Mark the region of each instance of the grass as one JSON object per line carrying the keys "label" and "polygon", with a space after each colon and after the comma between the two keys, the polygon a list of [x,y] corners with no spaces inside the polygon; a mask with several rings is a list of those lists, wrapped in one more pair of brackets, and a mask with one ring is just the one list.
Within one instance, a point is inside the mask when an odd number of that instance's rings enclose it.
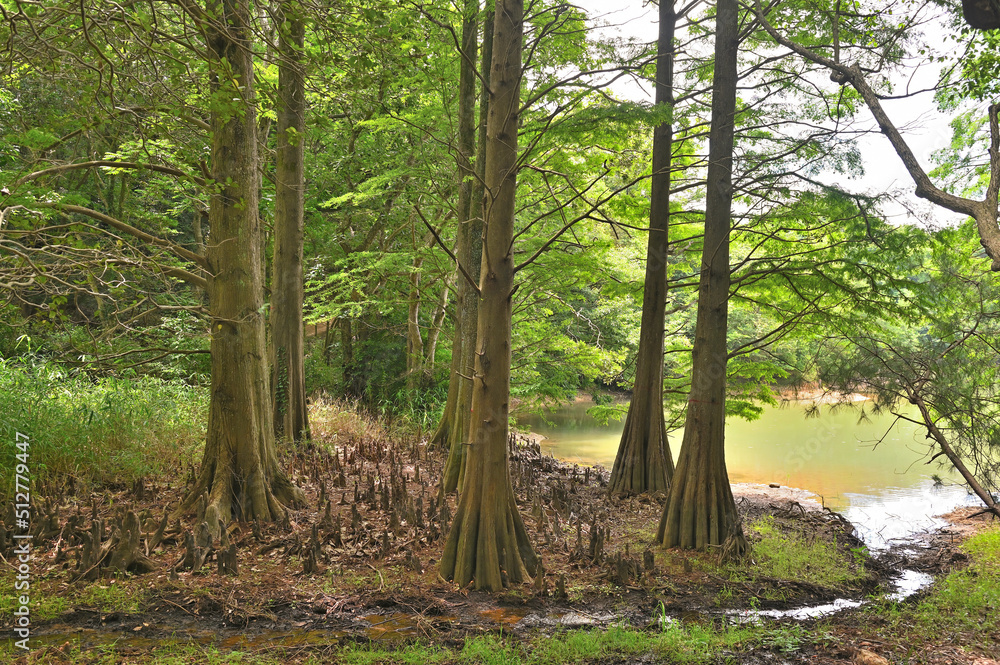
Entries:
{"label": "grass", "polygon": [[112,582],[111,584],[94,583],[84,589],[75,600],[75,604],[79,606],[91,607],[103,613],[111,613],[136,614],[140,613],[145,605],[146,594],[140,590]]}
{"label": "grass", "polygon": [[1000,634],[994,621],[989,620],[1000,607],[1000,527],[992,527],[972,536],[960,547],[969,557],[969,566],[960,570],[954,570],[934,584],[927,595],[916,603],[883,599],[871,602],[864,611],[872,618],[880,639],[891,639],[913,650],[932,649],[943,642],[953,644],[974,645],[986,653],[995,652]]}
{"label": "grass", "polygon": [[70,604],[66,597],[46,594],[40,594],[35,590],[30,588],[26,591],[15,589],[16,578],[13,569],[4,567],[4,574],[0,576],[0,621],[9,625],[14,612],[20,607],[19,598],[26,592],[30,599],[28,607],[31,613],[31,620],[34,622],[51,620],[63,614],[69,610]]}
{"label": "grass", "polygon": [[[29,589],[31,620],[34,623],[54,620],[74,607],[88,607],[104,613],[140,614],[145,606],[147,595],[145,591],[115,582],[102,581],[91,584],[74,595],[57,595],[40,593],[36,588]],[[0,591],[0,621],[8,623],[19,605],[18,598],[25,591],[15,591],[13,573],[0,576],[0,584],[4,584]]]}
{"label": "grass", "polygon": [[309,414],[311,433],[314,439],[333,442],[359,440],[388,440],[392,434],[378,418],[365,413],[356,405],[321,394],[311,406]]}
{"label": "grass", "polygon": [[[763,629],[748,627],[715,628],[711,626],[665,624],[661,630],[652,633],[623,626],[613,626],[605,630],[578,630],[561,632],[549,637],[540,636],[527,641],[490,634],[467,639],[462,646],[454,648],[423,643],[380,643],[317,644],[313,654],[295,650],[285,655],[279,647],[262,652],[220,650],[214,647],[168,640],[157,645],[155,652],[137,654],[127,640],[84,649],[77,647],[63,649],[64,657],[57,660],[44,650],[30,656],[27,662],[109,663],[136,662],[170,665],[188,664],[219,665],[231,663],[254,665],[286,665],[291,662],[308,665],[335,662],[341,665],[558,665],[581,664],[648,654],[656,656],[657,660],[685,665],[696,665],[716,661],[722,651],[760,643]],[[11,646],[2,645],[0,655],[14,654]]]}
{"label": "grass", "polygon": [[[975,534],[962,545],[962,550],[970,557],[969,566],[963,570],[954,571],[935,586],[933,593],[919,603],[913,611],[913,619],[917,627],[923,629],[932,629],[938,634],[959,632],[971,633],[983,638],[996,631],[995,623],[984,619],[995,615],[1000,605],[1000,528],[995,527]],[[907,617],[905,612],[900,615],[905,621]]]}
{"label": "grass", "polygon": [[771,516],[764,516],[748,525],[748,535],[756,536],[753,546],[754,574],[810,583],[821,586],[838,587],[860,581],[866,577],[866,572],[856,553],[843,553],[835,543],[817,539],[809,541],[796,532],[784,532],[780,530]]}
{"label": "grass", "polygon": [[[29,357],[0,361],[0,468],[12,468],[16,458],[15,436],[18,432],[29,437],[28,466],[33,486],[70,477],[83,484],[100,485],[132,483],[142,476],[158,475],[173,468],[179,456],[190,456],[203,441],[207,409],[207,392],[176,381],[170,382],[150,377],[92,379],[85,374],[69,372],[47,362]],[[13,495],[13,480],[0,486],[0,500],[9,501]]]}

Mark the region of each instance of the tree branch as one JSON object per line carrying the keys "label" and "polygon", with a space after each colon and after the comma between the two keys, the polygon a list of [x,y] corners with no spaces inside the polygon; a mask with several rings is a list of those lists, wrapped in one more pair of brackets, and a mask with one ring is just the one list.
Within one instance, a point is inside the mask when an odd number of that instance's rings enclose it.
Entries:
{"label": "tree branch", "polygon": [[461,263],[457,257],[443,242],[438,233],[424,216],[416,204],[414,207],[415,212],[434,237],[437,243],[448,255],[455,263],[459,270],[478,297],[481,297],[481,292],[478,284],[472,277]]}
{"label": "tree branch", "polygon": [[992,262],[991,270],[1000,271],[1000,228],[997,223],[997,207],[996,194],[1000,186],[1000,154],[998,133],[996,129],[996,109],[990,108],[992,137],[990,155],[991,174],[989,190],[985,201],[977,201],[953,195],[935,186],[920,165],[906,141],[884,111],[878,96],[868,84],[860,67],[856,64],[848,66],[829,59],[783,36],[767,21],[759,0],[755,0],[753,10],[759,23],[774,41],[810,61],[828,68],[832,71],[834,80],[841,83],[850,83],[860,95],[872,114],[881,131],[888,139],[913,180],[917,196],[946,209],[973,217],[976,222],[981,242]]}
{"label": "tree branch", "polygon": [[[34,203],[35,207],[55,209],[64,212],[82,214],[146,242],[167,249],[179,258],[190,261],[206,271],[210,268],[206,258],[167,240],[150,234],[102,213],[82,206],[54,203]],[[204,278],[197,278],[203,282]]]}
{"label": "tree branch", "polygon": [[175,168],[156,164],[129,162],[123,162],[111,160],[95,160],[91,161],[61,165],[38,171],[23,176],[9,186],[12,191],[26,182],[41,177],[71,170],[95,167],[105,167],[140,170],[148,170],[180,177],[191,181],[201,186],[205,186],[208,181]]}

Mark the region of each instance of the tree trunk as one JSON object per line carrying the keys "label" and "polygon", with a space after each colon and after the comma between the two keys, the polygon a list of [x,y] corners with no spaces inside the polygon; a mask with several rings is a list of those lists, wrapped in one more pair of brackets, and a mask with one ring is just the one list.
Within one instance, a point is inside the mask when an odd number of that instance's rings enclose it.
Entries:
{"label": "tree trunk", "polygon": [[[479,297],[471,287],[467,286],[467,294],[463,303],[465,324],[462,331],[463,337],[460,358],[456,411],[453,417],[450,438],[453,443],[449,451],[449,456],[442,478],[442,492],[461,490],[466,467],[466,456],[472,422],[472,403],[473,382],[469,379],[475,371],[475,355]],[[473,183],[471,202],[473,213],[468,224],[469,254],[468,270],[472,276],[481,272],[482,260],[485,183],[485,166],[488,116],[490,101],[490,70],[491,66],[494,22],[492,14],[488,14],[483,26],[483,44],[481,52],[480,65],[483,81],[481,88],[479,114],[479,127],[476,152],[476,178]]]}
{"label": "tree trunk", "polygon": [[[629,494],[662,491],[668,488],[675,470],[666,433],[663,409],[663,349],[665,316],[672,145],[672,125],[668,122],[655,127],[653,143],[650,220],[637,367],[633,393],[609,484],[609,493]],[[656,104],[673,104],[673,42],[676,17],[673,0],[660,0],[656,93]]]}
{"label": "tree trunk", "polygon": [[447,314],[448,303],[451,285],[451,278],[447,277],[442,280],[440,293],[431,320],[430,328],[428,332],[423,363],[425,373],[431,374],[434,369],[436,354],[436,350],[441,331]]}
{"label": "tree trunk", "polygon": [[746,548],[726,470],[724,440],[726,385],[728,300],[730,283],[729,240],[733,192],[732,175],[738,47],[738,8],[736,0],[719,0],[717,7],[715,58],[703,254],[700,278],[696,330],[693,351],[692,383],[680,456],[656,538],[664,545],[699,549],[724,544],[739,556]]}
{"label": "tree trunk", "polygon": [[[475,149],[475,97],[476,83],[475,60],[477,44],[479,0],[466,0],[463,15],[460,67],[458,122],[458,151],[456,158],[460,180],[458,210],[459,221],[456,248],[456,256],[470,275],[478,275],[480,264],[482,222],[474,196],[476,181],[473,175],[471,159]],[[472,352],[475,346],[478,299],[464,275],[459,274],[456,290],[456,313],[448,396],[441,421],[430,443],[450,450],[442,480],[443,491],[448,492],[455,490],[464,452],[460,445],[467,440],[471,394],[471,382],[462,376],[472,376]]]}
{"label": "tree trunk", "polygon": [[416,253],[409,277],[410,286],[407,322],[406,351],[406,386],[412,400],[412,394],[420,384],[420,377],[422,370],[424,344],[419,322],[420,312],[420,279],[423,260],[419,253],[422,247],[413,247]]}
{"label": "tree trunk", "polygon": [[304,187],[305,80],[303,56],[305,26],[301,7],[293,0],[285,0],[280,4],[277,18],[279,41],[279,77],[277,101],[277,149],[272,297],[271,306],[273,418],[275,435],[297,441],[309,437],[309,432],[304,373],[303,297]]}
{"label": "tree trunk", "polygon": [[207,521],[214,537],[231,518],[271,520],[284,515],[284,506],[300,503],[305,497],[280,470],[276,455],[267,377],[265,341],[262,232],[258,211],[257,173],[259,169],[248,0],[229,0],[209,6],[219,20],[206,29],[214,98],[239,101],[236,108],[212,104],[212,177],[219,189],[211,197],[209,217],[211,232],[206,254],[210,275],[208,286],[211,316],[211,392],[206,445],[198,481],[178,512],[189,509],[203,492],[208,491]]}
{"label": "tree trunk", "polygon": [[472,404],[473,423],[463,489],[441,561],[441,575],[463,587],[474,581],[476,589],[493,590],[530,579],[538,563],[515,503],[508,463],[508,432],[511,349],[511,321],[514,268],[513,246],[523,18],[523,0],[497,0],[487,145],[486,166],[485,234],[480,277],[480,298]]}

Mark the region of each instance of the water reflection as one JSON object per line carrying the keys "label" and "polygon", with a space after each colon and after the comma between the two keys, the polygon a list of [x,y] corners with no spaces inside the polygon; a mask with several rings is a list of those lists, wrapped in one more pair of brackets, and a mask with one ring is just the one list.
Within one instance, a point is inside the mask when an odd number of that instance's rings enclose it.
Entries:
{"label": "water reflection", "polygon": [[[816,417],[805,417],[813,402],[790,402],[779,408],[767,408],[759,420],[728,419],[726,427],[728,471],[732,482],[773,483],[812,491],[824,505],[844,513],[855,524],[869,545],[880,546],[887,540],[939,526],[942,522],[933,518],[969,500],[957,474],[933,464],[924,465],[929,447],[923,431],[910,422],[898,421],[888,414],[873,414],[870,401],[844,406],[820,405]],[[621,421],[602,426],[585,413],[594,403],[582,400],[545,415],[521,418],[521,424],[546,437],[542,444],[543,451],[567,461],[612,467],[623,427]],[[676,460],[681,438],[680,431],[669,439]],[[935,484],[935,474],[945,482],[943,486]]]}

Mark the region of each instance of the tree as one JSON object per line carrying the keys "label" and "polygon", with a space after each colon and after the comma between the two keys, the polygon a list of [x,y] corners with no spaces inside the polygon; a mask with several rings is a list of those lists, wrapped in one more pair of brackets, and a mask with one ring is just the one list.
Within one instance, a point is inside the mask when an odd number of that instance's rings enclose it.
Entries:
{"label": "tree", "polygon": [[[473,122],[475,79],[474,52],[476,25],[469,17],[473,9],[479,12],[478,0],[469,0],[463,23],[463,41],[459,109],[459,144],[461,184],[459,199],[459,210],[465,218],[458,230],[457,249],[458,263],[472,276],[481,271],[483,224],[483,198],[484,194],[486,131],[488,119],[493,19],[490,15],[484,22],[482,46],[479,70],[482,74],[479,114],[479,127],[474,178],[468,158],[469,151],[473,150],[475,126]],[[449,452],[441,482],[442,492],[461,490],[470,431],[473,382],[469,378],[474,374],[479,297],[469,280],[460,275],[457,282],[456,323],[452,352],[453,361],[449,384],[449,393],[438,435],[432,441],[447,445]]]}
{"label": "tree", "polygon": [[521,59],[523,20],[523,0],[497,0],[495,18],[485,171],[484,240],[480,278],[476,360],[472,404],[473,420],[464,485],[441,561],[441,575],[463,587],[474,581],[476,589],[498,590],[508,584],[522,582],[534,574],[537,562],[514,499],[507,457],[510,387],[511,317],[515,267],[513,247],[517,163],[518,119],[520,111]]}
{"label": "tree", "polygon": [[[844,64],[840,60],[840,52],[832,59],[819,54],[817,50],[793,41],[782,34],[772,26],[758,0],[754,8],[757,19],[773,40],[807,60],[828,68],[831,72],[831,78],[842,85],[849,84],[856,90],[907,170],[915,186],[917,196],[948,210],[973,217],[981,243],[992,263],[992,270],[1000,272],[1000,225],[998,221],[998,199],[1000,195],[1000,123],[998,119],[1000,104],[991,104],[988,109],[990,132],[989,155],[989,180],[983,200],[976,200],[954,195],[936,186],[921,166],[904,138],[883,108],[879,96],[869,83],[859,63]],[[841,20],[838,13],[833,21]]]}
{"label": "tree", "polygon": [[733,194],[732,177],[734,131],[736,117],[737,58],[739,42],[739,14],[737,0],[720,0],[717,6],[715,56],[703,250],[699,286],[696,330],[693,351],[692,381],[681,452],[656,537],[664,546],[702,549],[710,545],[719,546],[725,544],[731,555],[740,556],[746,548],[725,465],[725,420],[728,312],[730,279],[729,242]]}
{"label": "tree", "polygon": [[[671,168],[673,147],[671,122],[665,122],[655,127],[652,151],[652,177],[645,275],[639,345],[636,361],[636,377],[620,443],[610,478],[609,491],[626,494],[661,491],[668,488],[675,471],[667,437],[663,408],[663,354],[669,237]],[[660,0],[655,102],[659,105],[673,105],[673,83],[674,31],[677,17],[674,0]]]}
{"label": "tree", "polygon": [[[118,154],[63,164],[24,176],[13,183],[12,190],[50,175],[74,172],[95,172],[99,168],[162,174],[175,180],[161,189],[178,198],[191,195],[181,189],[180,183],[195,183],[207,194],[210,231],[204,256],[156,234],[144,231],[92,207],[78,205],[80,193],[54,197],[43,192],[27,192],[23,206],[27,210],[52,210],[90,218],[96,225],[86,230],[101,235],[113,230],[151,247],[162,247],[188,265],[163,265],[162,272],[207,289],[211,360],[211,379],[207,439],[200,473],[193,489],[177,512],[188,509],[207,493],[206,519],[216,536],[231,518],[272,520],[284,514],[284,506],[298,504],[304,497],[278,466],[269,387],[264,319],[264,235],[259,214],[261,171],[254,76],[254,21],[249,0],[225,0],[206,9],[185,1],[180,7],[153,5],[137,9],[138,14],[118,13],[94,3],[48,13],[45,43],[55,47],[51,53],[78,61],[106,123],[123,116],[134,118],[132,141],[116,146]],[[122,48],[103,49],[87,36],[89,30],[108,27],[103,21],[108,14],[128,24]],[[190,104],[190,95],[203,101],[209,116],[207,123]],[[126,149],[149,156],[145,163],[121,158]],[[202,31],[169,32],[186,21],[196,23]],[[180,133],[176,128],[178,122],[201,130],[202,134]],[[54,238],[72,254],[74,239]],[[132,49],[141,47],[146,57],[131,57]],[[44,60],[32,73],[45,76]],[[17,21],[32,21],[26,14],[18,14]],[[205,147],[205,133],[211,133],[211,144]],[[207,148],[209,163],[199,161]],[[105,196],[96,205],[108,208]],[[145,36],[138,43],[132,35]]]}
{"label": "tree", "polygon": [[959,472],[971,491],[982,501],[989,511],[1000,516],[996,493],[1000,488],[1000,389],[1000,368],[996,363],[1000,296],[994,276],[975,255],[974,234],[969,228],[957,227],[936,232],[928,242],[912,244],[912,251],[921,257],[919,291],[925,305],[917,322],[905,326],[893,319],[874,319],[864,328],[844,328],[829,337],[824,354],[829,358],[821,375],[824,383],[842,394],[859,391],[874,395],[876,408],[892,413],[898,420],[913,422],[927,433],[929,464],[941,458]]}
{"label": "tree", "polygon": [[274,241],[270,308],[271,318],[271,388],[275,436],[296,440],[309,437],[309,430],[304,371],[303,302],[304,200],[305,189],[304,144],[306,138],[304,49],[305,23],[302,6],[293,0],[282,0],[276,11],[275,20],[278,37],[278,87],[276,93],[277,119],[277,160],[275,178]]}
{"label": "tree", "polygon": [[284,515],[284,505],[302,504],[305,495],[289,481],[277,462],[268,385],[264,315],[263,235],[258,209],[259,155],[255,107],[250,0],[225,0],[216,19],[199,12],[196,16],[205,22],[212,90],[211,123],[212,180],[218,185],[210,200],[209,217],[211,231],[206,258],[212,274],[208,289],[212,315],[211,336],[212,377],[207,439],[199,477],[182,509],[190,507],[204,491],[209,492],[205,518],[216,537],[231,518],[271,520]]}

